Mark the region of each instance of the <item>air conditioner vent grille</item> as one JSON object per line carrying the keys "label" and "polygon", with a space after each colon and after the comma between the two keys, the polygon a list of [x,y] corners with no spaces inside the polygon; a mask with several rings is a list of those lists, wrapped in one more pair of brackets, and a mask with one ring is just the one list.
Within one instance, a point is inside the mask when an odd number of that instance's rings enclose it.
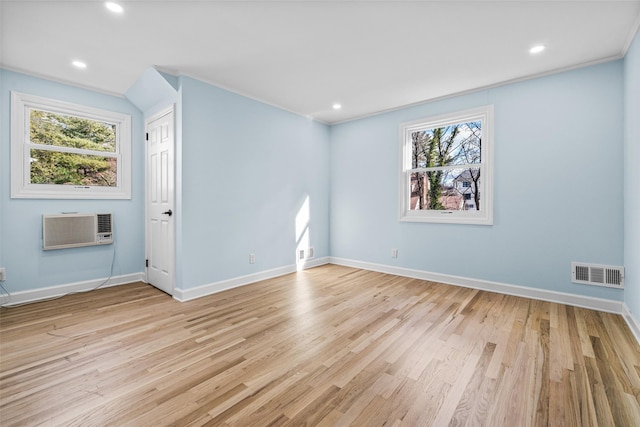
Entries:
{"label": "air conditioner vent grille", "polygon": [[624,289],[624,267],[620,266],[611,266],[573,262],[572,265],[572,282],[576,283]]}
{"label": "air conditioner vent grille", "polygon": [[585,281],[589,281],[589,268],[585,266],[576,266],[575,269],[575,278],[576,280]]}
{"label": "air conditioner vent grille", "polygon": [[591,275],[591,281],[595,283],[601,284],[604,283],[604,270],[603,268],[595,267],[591,267],[590,271]]}
{"label": "air conditioner vent grille", "polygon": [[112,218],[111,214],[97,214],[97,233],[111,233],[112,227],[112,226],[111,222]]}
{"label": "air conditioner vent grille", "polygon": [[618,284],[622,283],[622,277],[620,270],[616,269],[607,269],[607,278],[606,283],[611,283]]}

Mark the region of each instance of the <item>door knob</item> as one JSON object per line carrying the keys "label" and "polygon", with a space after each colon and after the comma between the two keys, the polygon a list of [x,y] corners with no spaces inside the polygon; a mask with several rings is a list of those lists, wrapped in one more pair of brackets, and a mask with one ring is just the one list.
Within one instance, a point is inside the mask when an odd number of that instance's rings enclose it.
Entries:
{"label": "door knob", "polygon": [[169,216],[172,216],[173,213],[171,209],[169,209],[169,210],[162,213],[163,214],[165,214]]}

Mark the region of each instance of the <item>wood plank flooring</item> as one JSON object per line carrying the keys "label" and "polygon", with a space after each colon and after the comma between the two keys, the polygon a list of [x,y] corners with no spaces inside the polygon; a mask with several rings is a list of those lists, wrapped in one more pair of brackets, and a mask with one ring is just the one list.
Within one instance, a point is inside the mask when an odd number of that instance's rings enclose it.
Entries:
{"label": "wood plank flooring", "polygon": [[640,426],[640,349],[622,318],[618,315],[332,265],[327,265],[183,303],[139,282],[0,311],[0,425],[5,426],[306,426]]}

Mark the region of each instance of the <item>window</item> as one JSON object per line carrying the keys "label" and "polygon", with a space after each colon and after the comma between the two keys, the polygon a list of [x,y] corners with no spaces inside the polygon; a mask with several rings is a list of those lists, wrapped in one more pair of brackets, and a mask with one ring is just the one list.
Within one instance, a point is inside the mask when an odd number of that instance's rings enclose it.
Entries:
{"label": "window", "polygon": [[476,224],[491,225],[493,220],[492,211],[492,146],[493,106],[486,106],[481,108],[404,123],[400,127],[400,157],[401,161],[400,180],[399,215],[401,221]]}
{"label": "window", "polygon": [[93,199],[131,199],[131,167],[130,156],[131,122],[130,116],[20,93],[12,92],[11,129],[11,198]]}

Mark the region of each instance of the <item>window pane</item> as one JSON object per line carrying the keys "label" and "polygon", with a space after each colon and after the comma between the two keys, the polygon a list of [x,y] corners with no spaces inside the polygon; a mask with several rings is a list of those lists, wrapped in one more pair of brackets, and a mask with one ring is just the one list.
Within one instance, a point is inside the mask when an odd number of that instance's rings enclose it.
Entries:
{"label": "window pane", "polygon": [[116,128],[115,124],[62,114],[58,114],[42,110],[30,109],[30,142],[36,144],[69,147],[97,151],[116,152]]}
{"label": "window pane", "polygon": [[415,172],[410,174],[410,210],[480,210],[480,168],[467,168],[463,169],[452,169],[424,172]]}
{"label": "window pane", "polygon": [[45,150],[31,149],[30,154],[30,183],[35,184],[58,184],[113,187],[117,186],[117,159],[113,157],[108,157],[67,153]]}
{"label": "window pane", "polygon": [[412,169],[418,168],[437,167],[454,165],[481,164],[481,127],[482,121],[477,121],[461,123],[448,126],[417,131],[411,134],[412,144]]}

